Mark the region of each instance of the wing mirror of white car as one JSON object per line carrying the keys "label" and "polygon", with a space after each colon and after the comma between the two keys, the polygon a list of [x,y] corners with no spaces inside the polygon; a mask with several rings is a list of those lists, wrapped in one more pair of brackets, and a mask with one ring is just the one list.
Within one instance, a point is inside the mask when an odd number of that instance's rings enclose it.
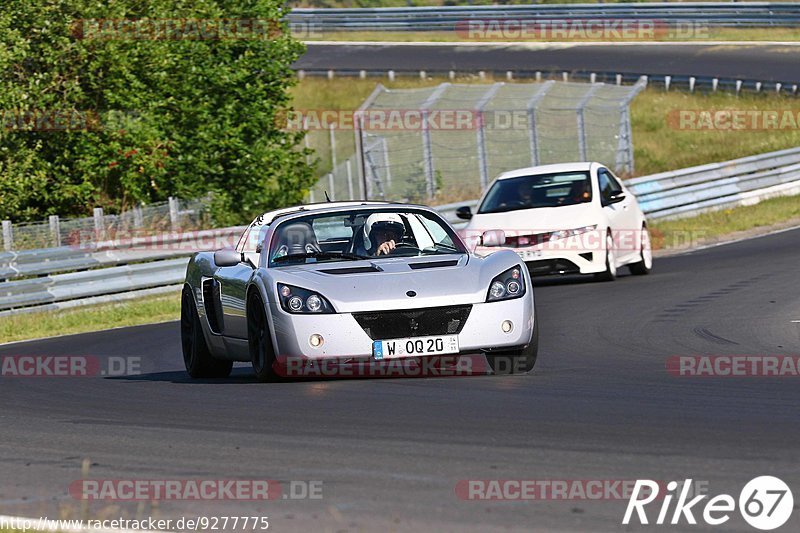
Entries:
{"label": "wing mirror of white car", "polygon": [[473,216],[470,206],[462,206],[456,209],[455,214],[459,219],[470,220]]}
{"label": "wing mirror of white car", "polygon": [[487,247],[492,247],[501,246],[506,243],[506,238],[504,230],[490,230],[483,233],[481,238],[481,242],[482,246]]}
{"label": "wing mirror of white car", "polygon": [[625,194],[621,192],[614,194],[609,197],[606,202],[606,206],[607,205],[618,203],[622,201],[626,198]]}
{"label": "wing mirror of white car", "polygon": [[242,254],[234,249],[221,249],[214,252],[214,263],[219,267],[224,267],[235,266],[243,261]]}

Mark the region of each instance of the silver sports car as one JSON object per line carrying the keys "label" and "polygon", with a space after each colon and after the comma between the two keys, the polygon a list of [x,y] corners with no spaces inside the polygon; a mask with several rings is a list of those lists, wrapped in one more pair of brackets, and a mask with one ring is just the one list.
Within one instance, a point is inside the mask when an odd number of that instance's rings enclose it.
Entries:
{"label": "silver sports car", "polygon": [[[423,206],[370,202],[340,202],[308,205],[272,211],[257,217],[246,229],[235,248],[196,253],[189,262],[182,294],[181,331],[185,367],[192,378],[229,376],[234,360],[251,362],[258,380],[269,381],[282,376],[280,369],[298,361],[314,364],[361,361],[379,365],[400,359],[424,361],[434,357],[481,357],[495,373],[529,372],[537,358],[538,332],[530,274],[514,251],[501,249],[483,258],[470,253],[453,228],[434,211]],[[488,247],[496,237],[489,231],[482,238]]]}

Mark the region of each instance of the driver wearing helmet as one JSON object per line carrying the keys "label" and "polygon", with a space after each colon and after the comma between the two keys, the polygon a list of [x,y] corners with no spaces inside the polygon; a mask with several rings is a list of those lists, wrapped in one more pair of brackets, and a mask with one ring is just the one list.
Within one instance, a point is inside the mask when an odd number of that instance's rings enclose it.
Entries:
{"label": "driver wearing helmet", "polygon": [[373,213],[366,220],[364,226],[364,244],[366,251],[372,255],[390,254],[402,240],[405,230],[405,226],[400,216],[395,213]]}

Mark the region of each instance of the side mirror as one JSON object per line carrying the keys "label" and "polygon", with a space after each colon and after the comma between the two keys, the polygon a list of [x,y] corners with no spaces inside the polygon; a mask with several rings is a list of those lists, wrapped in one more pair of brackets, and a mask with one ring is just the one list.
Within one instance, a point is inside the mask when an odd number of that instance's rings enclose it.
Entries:
{"label": "side mirror", "polygon": [[492,247],[501,246],[506,243],[506,239],[505,232],[502,230],[491,230],[483,233],[481,240],[481,245],[485,247]]}
{"label": "side mirror", "polygon": [[455,213],[458,218],[466,220],[470,220],[473,216],[470,206],[463,206],[456,209]]}
{"label": "side mirror", "polygon": [[626,197],[624,193],[620,192],[610,196],[606,201],[606,205],[609,205],[621,202],[621,201],[625,200]]}
{"label": "side mirror", "polygon": [[242,254],[233,249],[222,249],[214,252],[214,262],[219,267],[224,267],[235,266],[242,262]]}

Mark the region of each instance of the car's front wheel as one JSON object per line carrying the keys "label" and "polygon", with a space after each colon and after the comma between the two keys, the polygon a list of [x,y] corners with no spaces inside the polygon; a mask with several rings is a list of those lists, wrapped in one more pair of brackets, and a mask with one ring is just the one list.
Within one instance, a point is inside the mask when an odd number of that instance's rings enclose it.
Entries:
{"label": "car's front wheel", "polygon": [[271,339],[264,305],[260,297],[255,292],[250,298],[248,308],[248,341],[252,365],[256,378],[262,382],[274,381],[277,377],[275,370],[275,355]]}
{"label": "car's front wheel", "polygon": [[538,341],[539,337],[538,316],[534,311],[534,331],[530,342],[525,348],[508,351],[491,351],[486,354],[486,358],[489,366],[495,374],[517,374],[528,373],[534,368],[538,354]]}
{"label": "car's front wheel", "polygon": [[641,236],[640,261],[629,265],[630,272],[634,275],[648,275],[651,271],[653,262],[651,245],[649,233],[646,226],[643,226]]}
{"label": "car's front wheel", "polygon": [[599,281],[613,281],[617,278],[616,258],[615,256],[613,239],[611,233],[608,233],[606,237],[606,267],[605,271],[595,274],[595,279]]}
{"label": "car's front wheel", "polygon": [[189,288],[184,288],[182,295],[181,308],[181,339],[184,363],[188,374],[193,378],[223,378],[229,376],[233,365],[233,361],[218,359],[213,357],[206,343],[193,297]]}

